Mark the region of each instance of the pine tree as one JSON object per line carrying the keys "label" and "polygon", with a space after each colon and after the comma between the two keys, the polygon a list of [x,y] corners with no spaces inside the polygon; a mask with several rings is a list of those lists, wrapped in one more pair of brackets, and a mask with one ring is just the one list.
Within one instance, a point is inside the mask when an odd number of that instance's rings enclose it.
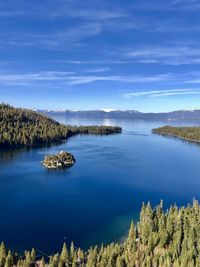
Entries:
{"label": "pine tree", "polygon": [[42,257],[40,267],[45,267],[45,261],[44,257]]}
{"label": "pine tree", "polygon": [[25,267],[29,267],[29,266],[32,261],[31,255],[30,251],[26,251],[28,252],[25,252]]}
{"label": "pine tree", "polygon": [[31,253],[31,260],[34,261],[36,260],[36,252],[34,248],[32,248]]}
{"label": "pine tree", "polygon": [[6,250],[4,242],[2,242],[0,246],[0,267],[3,267],[5,263],[6,257]]}
{"label": "pine tree", "polygon": [[64,265],[64,266],[68,266],[69,258],[67,247],[65,242],[63,245],[63,246],[60,256],[60,262],[65,264]]}
{"label": "pine tree", "polygon": [[135,249],[136,234],[134,224],[134,223],[132,220],[130,227],[128,237],[128,243],[131,249],[134,247]]}
{"label": "pine tree", "polygon": [[116,263],[116,267],[125,267],[125,263],[123,258],[119,255],[117,258]]}
{"label": "pine tree", "polygon": [[7,255],[6,258],[5,265],[3,266],[8,267],[12,267],[13,265],[13,257],[10,250],[9,250]]}
{"label": "pine tree", "polygon": [[70,259],[72,260],[74,257],[75,249],[74,244],[75,243],[71,242],[70,251]]}

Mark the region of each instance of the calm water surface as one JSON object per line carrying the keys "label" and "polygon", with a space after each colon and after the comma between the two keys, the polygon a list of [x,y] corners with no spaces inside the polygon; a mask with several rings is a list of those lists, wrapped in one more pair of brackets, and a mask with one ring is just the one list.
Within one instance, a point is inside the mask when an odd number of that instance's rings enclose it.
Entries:
{"label": "calm water surface", "polygon": [[[33,247],[48,252],[58,251],[65,240],[68,244],[73,240],[77,246],[81,246],[85,248],[92,244],[100,244],[123,239],[127,232],[131,218],[137,219],[142,202],[150,201],[155,205],[163,198],[166,207],[175,202],[180,205],[185,204],[195,198],[200,198],[200,146],[175,139],[151,134],[151,128],[167,124],[163,122],[136,122],[129,120],[117,120],[67,119],[63,117],[55,117],[59,121],[69,124],[93,124],[116,125],[123,126],[123,134],[108,136],[79,136],[73,137],[59,145],[46,148],[40,148],[27,150],[23,149],[0,151],[0,240],[6,241],[7,245],[19,251]],[[46,154],[59,152],[61,150],[66,150],[74,154],[77,161],[71,169],[65,170],[47,170],[39,164]]]}

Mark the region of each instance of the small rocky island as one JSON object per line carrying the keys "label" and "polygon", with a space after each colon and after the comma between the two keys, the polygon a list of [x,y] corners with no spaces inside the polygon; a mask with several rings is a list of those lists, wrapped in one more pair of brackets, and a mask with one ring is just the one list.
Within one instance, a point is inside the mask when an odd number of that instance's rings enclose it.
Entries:
{"label": "small rocky island", "polygon": [[73,155],[70,153],[64,151],[60,151],[58,154],[50,155],[45,156],[44,160],[42,161],[42,165],[47,168],[50,169],[67,168],[73,166],[73,165],[75,162],[76,161]]}

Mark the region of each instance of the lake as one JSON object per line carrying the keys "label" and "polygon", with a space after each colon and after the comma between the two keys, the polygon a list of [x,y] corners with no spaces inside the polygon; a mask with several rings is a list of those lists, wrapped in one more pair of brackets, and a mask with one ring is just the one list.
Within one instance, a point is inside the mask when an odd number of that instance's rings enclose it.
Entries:
{"label": "lake", "polygon": [[[60,115],[54,118],[66,124],[89,125],[95,124],[102,125],[118,125],[123,127],[123,134],[104,136],[81,135],[73,137],[61,144],[44,148],[4,150],[0,152],[0,201],[1,205],[0,220],[0,240],[4,240],[10,248],[20,251],[34,247],[48,253],[59,251],[63,242],[69,243],[73,240],[76,246],[87,248],[91,245],[123,240],[127,233],[132,218],[137,221],[142,202],[150,201],[154,205],[159,204],[160,198],[164,200],[165,208],[174,203],[182,205],[200,197],[200,146],[173,138],[159,136],[151,133],[152,128],[165,125],[166,122],[154,122],[126,120],[99,119],[95,120],[91,119],[66,118]],[[72,168],[65,170],[46,170],[40,163],[46,154],[56,153],[61,150],[67,150],[75,156],[76,162]],[[172,123],[182,125],[186,123]]]}

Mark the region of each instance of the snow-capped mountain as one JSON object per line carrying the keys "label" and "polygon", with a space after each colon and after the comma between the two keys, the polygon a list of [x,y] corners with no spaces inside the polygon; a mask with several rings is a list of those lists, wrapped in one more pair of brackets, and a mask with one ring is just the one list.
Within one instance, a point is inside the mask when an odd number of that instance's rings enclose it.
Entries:
{"label": "snow-capped mountain", "polygon": [[44,113],[48,115],[56,115],[61,114],[67,116],[73,117],[92,118],[104,118],[125,119],[150,120],[165,120],[170,121],[175,120],[195,120],[200,121],[200,109],[191,109],[179,110],[170,112],[156,113],[145,113],[134,110],[122,110],[112,109],[92,110],[88,110],[84,111],[78,110],[58,109],[60,110],[36,110],[43,113]]}

